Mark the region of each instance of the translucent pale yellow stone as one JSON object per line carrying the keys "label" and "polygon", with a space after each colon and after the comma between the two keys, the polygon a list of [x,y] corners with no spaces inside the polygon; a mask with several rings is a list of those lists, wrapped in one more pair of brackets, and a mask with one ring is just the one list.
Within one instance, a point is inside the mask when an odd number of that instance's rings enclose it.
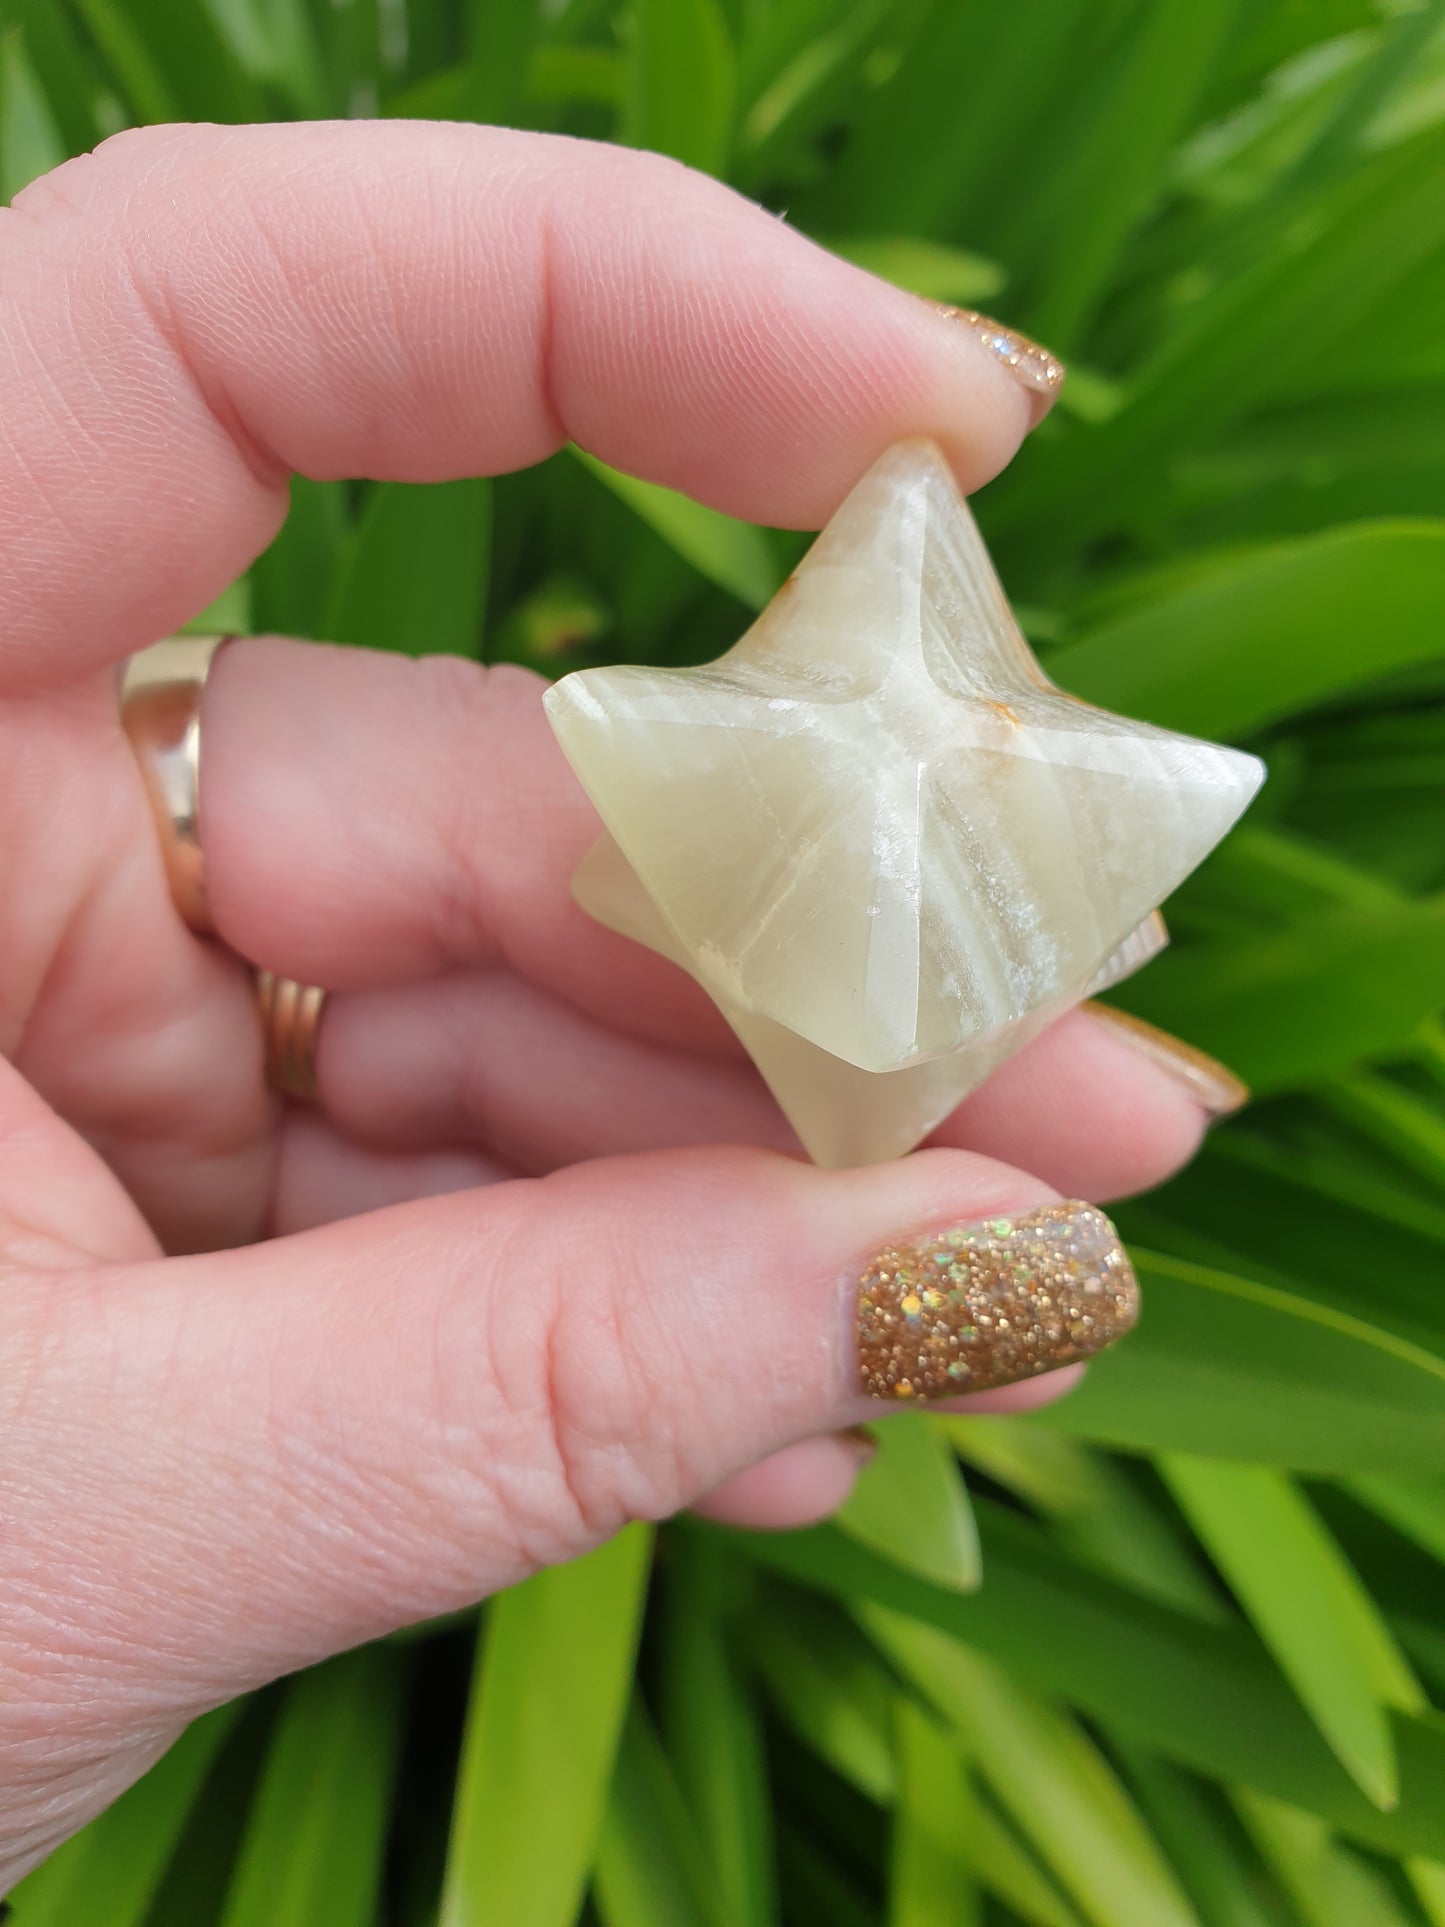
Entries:
{"label": "translucent pale yellow stone", "polygon": [[861,480],[763,614],[725,657],[701,669],[606,668],[573,673],[548,692],[551,725],[607,828],[573,881],[578,900],[596,918],[678,961],[711,994],[748,1049],[810,1154],[824,1165],[863,1163],[899,1154],[921,1139],[1001,1062],[1070,1005],[1145,961],[1164,939],[1155,908],[1239,818],[1263,776],[1255,757],[1096,710],[1052,686],[1017,628],[969,511],[936,447],[919,439],[895,445]]}

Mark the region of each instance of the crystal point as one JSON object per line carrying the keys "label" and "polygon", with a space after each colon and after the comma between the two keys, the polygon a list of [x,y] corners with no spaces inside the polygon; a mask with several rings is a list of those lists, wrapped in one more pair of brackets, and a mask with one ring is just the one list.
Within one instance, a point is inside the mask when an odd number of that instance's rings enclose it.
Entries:
{"label": "crystal point", "polygon": [[584,909],[688,968],[731,1021],[810,1153],[822,1164],[853,1164],[898,1154],[920,1139],[999,1063],[1069,1006],[1138,966],[1164,941],[1156,907],[1238,819],[1263,776],[1256,758],[1098,710],[1056,689],[1040,668],[1012,616],[966,503],[933,443],[898,443],[862,479],[772,602],[727,655],[702,669],[607,668],[573,673],[547,695],[553,730],[607,827],[573,884]]}

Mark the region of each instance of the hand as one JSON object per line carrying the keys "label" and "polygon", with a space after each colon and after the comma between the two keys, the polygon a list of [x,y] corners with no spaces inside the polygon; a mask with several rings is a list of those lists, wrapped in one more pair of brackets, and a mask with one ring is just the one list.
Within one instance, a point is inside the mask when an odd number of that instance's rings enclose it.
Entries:
{"label": "hand", "polygon": [[[117,720],[115,665],[207,604],[277,533],[291,473],[423,481],[519,468],[576,439],[609,461],[759,521],[813,528],[890,440],[930,431],[972,489],[1010,459],[1036,403],[957,323],[830,257],[726,191],[658,158],[476,128],[379,125],[131,133],[27,189],[0,232],[8,304],[0,447],[0,1036],[0,1877],[11,1880],[142,1771],[200,1709],[336,1649],[463,1603],[710,1492],[715,1515],[777,1525],[819,1515],[845,1494],[859,1457],[836,1433],[863,1415],[849,1311],[869,1253],[908,1231],[1153,1183],[1193,1151],[1206,1115],[1186,1085],[1088,1013],[1075,1013],[999,1074],[939,1133],[940,1148],[880,1170],[829,1176],[801,1163],[763,1090],[696,986],[574,910],[566,882],[595,825],[544,727],[535,677],[437,659],[418,664],[269,638],[225,650],[205,692],[202,809],[209,895],[221,942],[193,938],[172,908],[140,779]],[[263,1085],[251,963],[329,987],[316,1110],[286,1109]],[[1017,1406],[1048,1385],[991,1395]]]}

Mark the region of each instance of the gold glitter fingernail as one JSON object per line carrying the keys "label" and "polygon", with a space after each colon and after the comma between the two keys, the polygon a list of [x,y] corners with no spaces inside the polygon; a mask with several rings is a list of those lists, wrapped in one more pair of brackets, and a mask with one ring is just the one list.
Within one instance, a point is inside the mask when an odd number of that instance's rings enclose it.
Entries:
{"label": "gold glitter fingernail", "polygon": [[1066,374],[1065,365],[1049,351],[1026,336],[975,310],[944,306],[941,313],[966,325],[983,348],[1013,374],[1020,383],[1036,393],[1052,398],[1062,385]]}
{"label": "gold glitter fingernail", "polygon": [[1138,1289],[1133,1270],[1109,1218],[1087,1203],[1067,1202],[947,1230],[913,1243],[886,1248],[869,1263],[859,1283],[857,1329],[862,1389],[875,1398],[903,1401],[959,1396],[1026,1379],[1096,1353],[1126,1333],[1138,1317]]}
{"label": "gold glitter fingernail", "polygon": [[1184,1041],[1116,1007],[1091,1001],[1085,1007],[1092,1017],[1100,1019],[1151,1062],[1180,1082],[1213,1121],[1240,1110],[1250,1099],[1249,1087],[1222,1063]]}

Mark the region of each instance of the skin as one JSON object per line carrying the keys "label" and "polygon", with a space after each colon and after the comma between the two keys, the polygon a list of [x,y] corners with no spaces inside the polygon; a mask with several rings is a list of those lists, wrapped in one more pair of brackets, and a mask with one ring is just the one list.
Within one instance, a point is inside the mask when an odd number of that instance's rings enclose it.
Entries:
{"label": "skin", "polygon": [[[231,646],[204,698],[203,840],[220,943],[194,939],[171,907],[143,791],[116,717],[115,665],[207,604],[280,528],[290,473],[427,481],[516,469],[575,439],[608,461],[760,522],[816,528],[874,456],[902,434],[933,433],[970,490],[1009,461],[1040,406],[951,321],[822,252],[728,191],[655,157],[476,128],[382,124],[129,133],[32,186],[0,220],[6,315],[0,377],[0,1505],[0,1887],[134,1780],[199,1710],[341,1647],[466,1603],[641,1519],[693,1504],[750,1524],[797,1524],[838,1504],[860,1466],[848,1288],[870,1251],[905,1233],[1073,1195],[1104,1199],[1158,1182],[1194,1151],[1206,1119],[1186,1090],[1084,1012],[1065,1019],[966,1104],[926,1151],[886,1168],[834,1176],[808,1168],[706,999],[674,970],[583,919],[565,884],[595,825],[541,718],[538,681],[517,669],[395,660],[268,637]],[[320,1044],[321,1104],[289,1112],[264,1086],[249,964],[334,988]],[[1013,1410],[1062,1388],[1044,1379],[972,1403]]]}

